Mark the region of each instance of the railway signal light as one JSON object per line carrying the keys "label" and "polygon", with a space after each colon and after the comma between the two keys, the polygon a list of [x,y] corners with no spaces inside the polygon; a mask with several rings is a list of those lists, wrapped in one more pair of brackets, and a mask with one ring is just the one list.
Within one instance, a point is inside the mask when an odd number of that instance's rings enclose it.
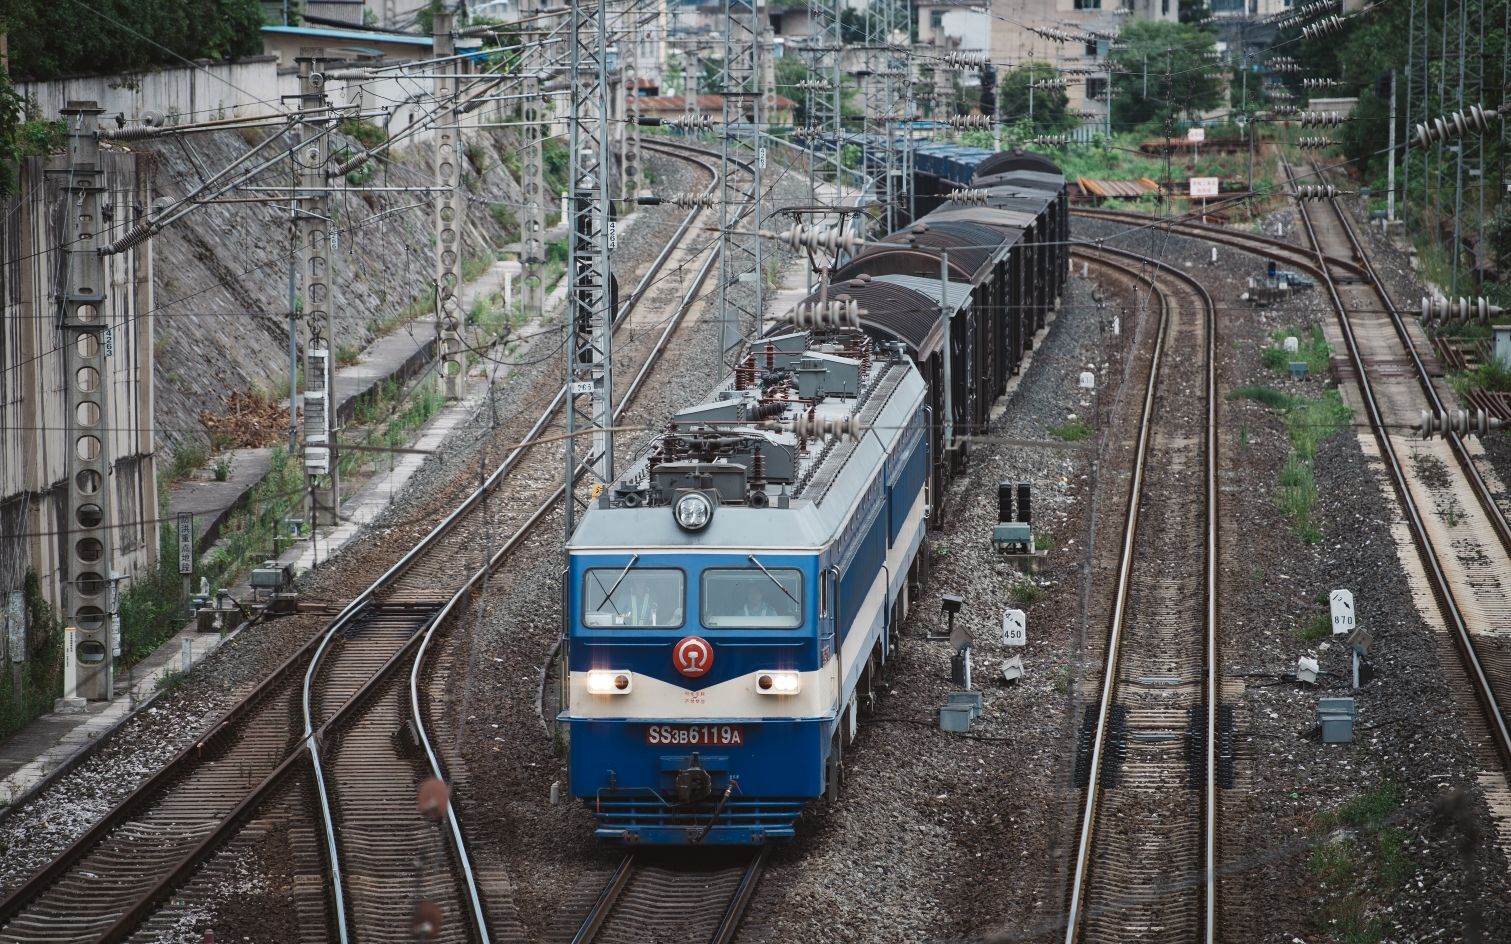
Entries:
{"label": "railway signal light", "polygon": [[1465,298],[1451,299],[1440,297],[1433,298],[1425,297],[1421,298],[1421,317],[1424,322],[1431,322],[1439,320],[1456,321],[1476,321],[1483,324],[1489,324],[1490,320],[1503,314],[1504,309],[1482,296],[1470,299]]}
{"label": "railway signal light", "polygon": [[1455,433],[1461,436],[1477,435],[1482,437],[1501,427],[1501,422],[1498,418],[1488,415],[1482,408],[1472,413],[1462,409],[1449,411],[1437,412],[1426,410],[1421,411],[1420,418],[1414,429],[1423,439],[1429,439],[1435,436]]}

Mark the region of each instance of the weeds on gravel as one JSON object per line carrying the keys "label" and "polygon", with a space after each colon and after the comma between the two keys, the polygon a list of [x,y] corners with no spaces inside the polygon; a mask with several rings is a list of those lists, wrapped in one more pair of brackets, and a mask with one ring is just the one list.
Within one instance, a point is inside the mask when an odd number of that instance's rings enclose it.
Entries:
{"label": "weeds on gravel", "polygon": [[155,691],[162,693],[169,693],[182,687],[188,680],[188,673],[182,670],[169,667],[160,675],[155,684]]}
{"label": "weeds on gravel", "polygon": [[1066,442],[1079,442],[1088,438],[1091,434],[1091,429],[1082,421],[1078,419],[1049,429],[1050,434]]}
{"label": "weeds on gravel", "polygon": [[1306,543],[1313,544],[1321,540],[1321,531],[1311,520],[1313,508],[1318,497],[1311,465],[1293,454],[1287,461],[1280,474],[1279,502],[1282,511],[1295,520],[1298,537]]}
{"label": "weeds on gravel", "polygon": [[1043,594],[1042,590],[1030,580],[1023,579],[1017,582],[1009,589],[1009,596],[1013,602],[1021,606],[1027,606],[1038,600]]}
{"label": "weeds on gravel", "polygon": [[[1318,814],[1313,823],[1315,842],[1307,865],[1312,874],[1338,894],[1326,900],[1312,922],[1319,931],[1350,944],[1372,944],[1383,939],[1389,929],[1386,920],[1377,914],[1390,908],[1392,891],[1413,876],[1417,867],[1409,849],[1410,834],[1404,829],[1386,825],[1397,812],[1403,799],[1399,786],[1387,782],[1344,803],[1331,812]],[[1362,885],[1367,891],[1364,895],[1352,890]]]}
{"label": "weeds on gravel", "polygon": [[1330,637],[1332,632],[1330,615],[1326,613],[1316,613],[1309,620],[1294,630],[1294,634],[1300,639],[1307,641],[1318,641]]}
{"label": "weeds on gravel", "polygon": [[1296,404],[1296,399],[1290,395],[1270,387],[1260,386],[1246,386],[1233,389],[1226,395],[1225,400],[1232,401],[1242,399],[1251,399],[1271,408],[1282,411],[1291,410]]}
{"label": "weeds on gravel", "polygon": [[[1288,374],[1290,362],[1305,362],[1309,375],[1324,375],[1329,368],[1332,349],[1321,327],[1314,325],[1308,330],[1293,326],[1272,331],[1271,338],[1277,345],[1265,348],[1261,355],[1264,366],[1279,373]],[[1286,337],[1297,337],[1299,350],[1293,353],[1285,350],[1283,344]]]}

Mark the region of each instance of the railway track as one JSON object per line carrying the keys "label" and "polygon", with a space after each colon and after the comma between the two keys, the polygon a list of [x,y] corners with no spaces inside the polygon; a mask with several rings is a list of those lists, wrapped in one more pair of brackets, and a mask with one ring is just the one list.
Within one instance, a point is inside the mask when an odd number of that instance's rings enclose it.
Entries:
{"label": "railway track", "polygon": [[[0,901],[0,941],[122,941],[153,916],[162,900],[186,887],[197,871],[306,766],[312,771],[322,836],[333,938],[387,938],[404,926],[395,903],[419,898],[440,907],[446,936],[490,940],[486,910],[454,809],[436,825],[413,814],[415,783],[427,776],[445,780],[445,769],[430,739],[425,668],[435,634],[461,608],[478,585],[563,496],[561,485],[540,501],[521,501],[561,473],[515,488],[530,456],[553,469],[551,450],[540,448],[566,397],[560,389],[520,444],[460,504],[336,617],[329,626],[226,714],[206,737],[184,750],[50,863]],[[672,312],[615,412],[621,413],[640,390],[694,300],[716,257],[710,255]],[[703,211],[693,210],[620,310],[617,326],[645,295]],[[512,534],[493,554],[474,559],[489,535]],[[432,866],[422,883],[416,876],[416,861]],[[302,733],[289,723],[302,716]],[[411,810],[409,824],[397,810]]]}
{"label": "railway track", "polygon": [[[1196,281],[1154,260],[1116,249],[1076,249],[1079,257],[1147,289],[1160,310],[1154,350],[1139,423],[1102,678],[1097,699],[1087,710],[1075,775],[1085,792],[1065,929],[1065,941],[1214,940],[1218,901],[1215,869],[1220,768],[1231,761],[1231,744],[1218,703],[1217,501],[1215,315],[1212,299]],[[1201,360],[1170,353],[1200,350]]]}
{"label": "railway track", "polygon": [[[1477,445],[1453,433],[1434,439],[1416,439],[1410,431],[1424,409],[1441,413],[1446,406],[1419,351],[1427,346],[1419,326],[1404,317],[1378,279],[1350,219],[1334,199],[1327,199],[1322,212],[1314,214],[1307,202],[1299,203],[1301,217],[1333,303],[1370,426],[1419,553],[1428,582],[1421,609],[1440,611],[1445,632],[1459,655],[1465,675],[1449,680],[1462,696],[1479,704],[1487,727],[1479,740],[1484,769],[1479,781],[1494,814],[1504,822],[1511,818],[1511,793],[1504,775],[1511,762],[1511,734],[1506,717],[1511,705],[1511,530],[1476,462]],[[1360,265],[1366,278],[1360,285],[1338,281],[1330,258],[1346,253]],[[1312,168],[1320,179],[1326,172],[1315,163]]]}
{"label": "railway track", "polygon": [[763,848],[753,853],[712,854],[712,861],[690,860],[685,856],[652,858],[648,853],[632,852],[621,860],[573,936],[570,944],[642,944],[647,941],[674,940],[732,944],[764,870],[767,850]]}

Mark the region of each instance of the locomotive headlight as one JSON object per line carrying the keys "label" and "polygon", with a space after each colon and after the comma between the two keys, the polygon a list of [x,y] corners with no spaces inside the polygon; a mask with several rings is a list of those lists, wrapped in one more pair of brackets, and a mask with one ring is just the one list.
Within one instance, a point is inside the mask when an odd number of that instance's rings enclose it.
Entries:
{"label": "locomotive headlight", "polygon": [[712,498],[701,492],[692,491],[684,494],[674,502],[674,515],[679,526],[690,531],[700,530],[708,524],[713,514],[714,508]]}
{"label": "locomotive headlight", "polygon": [[630,672],[615,670],[590,670],[587,675],[586,687],[591,694],[600,695],[617,695],[628,694],[632,688],[632,677]]}
{"label": "locomotive headlight", "polygon": [[756,681],[756,686],[759,693],[769,695],[791,695],[799,693],[801,676],[798,672],[790,671],[768,671],[759,674]]}

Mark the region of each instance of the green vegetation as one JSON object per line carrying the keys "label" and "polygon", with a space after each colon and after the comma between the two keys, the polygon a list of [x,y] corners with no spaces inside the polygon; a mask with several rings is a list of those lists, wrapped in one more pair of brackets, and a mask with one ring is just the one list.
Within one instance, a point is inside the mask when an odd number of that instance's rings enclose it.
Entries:
{"label": "green vegetation", "polygon": [[194,59],[218,60],[261,53],[262,9],[258,0],[91,0],[87,3],[5,2],[2,19],[9,36],[9,69],[17,78],[48,79],[70,74],[107,74],[136,72],[156,66],[181,66]]}
{"label": "green vegetation", "polygon": [[[365,428],[355,445],[389,448],[401,448],[408,444],[412,432],[422,426],[444,406],[445,399],[428,375],[407,392],[391,379],[384,381],[353,404],[353,421],[356,426]],[[348,476],[361,470],[374,471],[380,454],[351,448],[340,454],[340,474]]]}
{"label": "green vegetation", "polygon": [[1258,386],[1248,386],[1233,389],[1224,398],[1229,401],[1244,399],[1250,399],[1261,403],[1273,409],[1283,411],[1291,409],[1296,403],[1295,399],[1288,394],[1270,387]]}
{"label": "green vegetation", "polygon": [[1294,630],[1294,634],[1301,640],[1316,642],[1330,637],[1332,631],[1330,614],[1326,612],[1316,613],[1303,624]]}
{"label": "green vegetation", "polygon": [[[1352,420],[1351,412],[1335,389],[1326,390],[1319,398],[1295,396],[1264,386],[1235,388],[1226,395],[1227,400],[1250,399],[1282,413],[1292,451],[1280,472],[1277,500],[1282,510],[1294,520],[1297,534],[1305,543],[1318,543],[1323,536],[1311,518],[1318,496],[1312,465],[1320,442],[1348,427]],[[1311,625],[1297,630],[1297,636],[1310,640]],[[1246,427],[1242,434],[1243,444],[1248,440]]]}
{"label": "green vegetation", "polygon": [[1416,863],[1410,849],[1410,834],[1404,829],[1387,825],[1397,814],[1402,800],[1400,788],[1388,782],[1345,803],[1332,812],[1319,814],[1313,821],[1313,848],[1308,860],[1308,870],[1329,892],[1319,912],[1311,918],[1317,932],[1330,935],[1332,940],[1363,944],[1381,941],[1390,929],[1387,916],[1397,889],[1415,873]]}
{"label": "green vegetation", "polygon": [[[1306,363],[1309,375],[1324,375],[1329,368],[1332,350],[1321,327],[1313,324],[1309,330],[1294,326],[1274,330],[1270,336],[1275,345],[1265,348],[1262,354],[1262,363],[1268,368],[1282,374],[1289,374],[1289,365],[1293,362]],[[1297,337],[1299,350],[1293,353],[1285,350],[1283,344],[1286,337]]]}
{"label": "green vegetation", "polygon": [[185,445],[174,452],[165,468],[160,471],[160,484],[166,484],[186,478],[196,470],[203,466],[207,460],[206,449],[197,445]]}
{"label": "green vegetation", "polygon": [[1078,442],[1089,438],[1092,432],[1089,426],[1081,420],[1076,419],[1059,426],[1050,428],[1048,433],[1066,442]]}
{"label": "green vegetation", "polygon": [[1118,35],[1120,46],[1108,54],[1114,65],[1112,116],[1114,126],[1119,129],[1141,128],[1151,133],[1162,133],[1166,120],[1171,122],[1182,113],[1192,115],[1219,107],[1223,99],[1223,85],[1206,67],[1208,53],[1215,51],[1215,36],[1189,24],[1147,19],[1133,19],[1123,25]]}
{"label": "green vegetation", "polygon": [[[249,568],[283,552],[293,541],[286,525],[287,519],[299,516],[305,493],[304,468],[298,456],[289,456],[281,446],[273,452],[268,473],[251,492],[246,511],[233,513],[223,527],[216,546],[200,563],[194,576],[207,576],[212,587],[226,587]],[[176,544],[171,559],[177,564]],[[175,565],[172,576],[178,579]]]}
{"label": "green vegetation", "polygon": [[356,118],[346,118],[339,123],[337,131],[356,140],[364,148],[370,150],[388,141],[388,134],[383,128],[371,122]]}
{"label": "green vegetation", "polygon": [[1012,601],[1020,606],[1028,606],[1042,597],[1043,591],[1030,580],[1025,578],[1017,581],[1009,590],[1009,596]]}
{"label": "green vegetation", "polygon": [[62,693],[62,665],[63,631],[42,594],[39,577],[29,569],[24,577],[23,592],[28,629],[25,636],[26,658],[24,662],[6,664],[0,674],[0,741],[5,740],[33,719],[52,710],[55,701]]}
{"label": "green vegetation", "polygon": [[1042,61],[1029,61],[1006,72],[1001,80],[998,97],[998,115],[1003,122],[1033,116],[1028,130],[1031,135],[1058,133],[1071,130],[1078,126],[1079,120],[1068,112],[1068,94],[1062,89],[1031,89],[1030,84],[1060,77],[1053,64]]}
{"label": "green vegetation", "polygon": [[66,136],[66,129],[62,121],[36,118],[37,106],[34,100],[26,99],[15,92],[8,78],[0,71],[0,197],[15,191],[17,176],[16,166],[24,157],[44,155],[63,148]]}

